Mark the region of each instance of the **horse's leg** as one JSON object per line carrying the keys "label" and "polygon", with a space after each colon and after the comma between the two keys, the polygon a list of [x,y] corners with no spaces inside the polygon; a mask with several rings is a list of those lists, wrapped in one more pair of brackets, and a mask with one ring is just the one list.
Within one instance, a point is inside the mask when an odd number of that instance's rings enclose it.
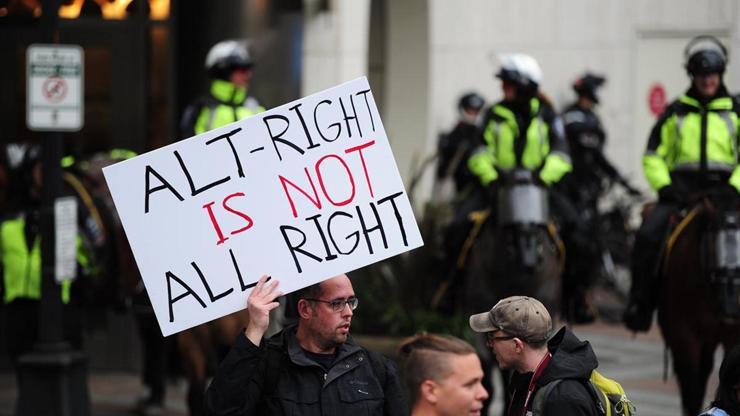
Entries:
{"label": "horse's leg", "polygon": [[708,344],[704,344],[701,354],[701,358],[699,370],[699,374],[696,381],[695,392],[694,402],[691,404],[696,406],[692,411],[691,415],[698,414],[702,408],[707,386],[708,379],[714,367],[714,354],[718,345],[718,341],[714,341]]}
{"label": "horse's leg", "polygon": [[208,330],[205,324],[182,332],[178,336],[178,340],[180,352],[185,368],[188,381],[188,387],[187,400],[190,416],[198,416],[203,415],[204,409],[204,401],[209,353],[209,349],[204,341],[208,339],[207,334]]}
{"label": "horse's leg", "polygon": [[700,337],[685,337],[682,341],[670,343],[674,359],[674,368],[679,384],[684,415],[696,416],[701,410],[708,377],[713,367],[713,355],[718,343],[714,342],[707,344],[701,343]]}

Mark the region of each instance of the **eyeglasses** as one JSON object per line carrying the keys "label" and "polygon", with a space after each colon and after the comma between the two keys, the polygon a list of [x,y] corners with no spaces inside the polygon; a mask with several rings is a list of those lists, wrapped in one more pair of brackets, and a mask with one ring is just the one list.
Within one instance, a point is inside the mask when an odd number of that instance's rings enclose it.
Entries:
{"label": "eyeglasses", "polygon": [[495,332],[489,332],[486,334],[487,338],[487,342],[492,345],[495,341],[499,341],[510,340],[516,338],[516,337],[512,335],[506,336],[494,336]]}
{"label": "eyeglasses", "polygon": [[317,299],[305,298],[305,300],[315,302],[325,303],[329,305],[335,313],[344,310],[345,305],[348,305],[351,310],[355,310],[357,308],[359,301],[357,297],[351,297],[346,299],[339,299],[328,301]]}

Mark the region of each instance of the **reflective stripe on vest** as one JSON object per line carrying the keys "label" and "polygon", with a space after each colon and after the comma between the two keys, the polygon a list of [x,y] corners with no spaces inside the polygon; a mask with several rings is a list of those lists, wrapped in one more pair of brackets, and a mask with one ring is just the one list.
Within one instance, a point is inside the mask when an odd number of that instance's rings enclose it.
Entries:
{"label": "reflective stripe on vest", "polygon": [[[2,252],[4,293],[4,302],[8,303],[17,298],[40,299],[41,293],[41,261],[40,238],[36,237],[32,249],[29,253],[24,230],[25,222],[23,218],[4,221],[0,227],[0,243]],[[61,295],[64,303],[68,303],[70,298],[70,281],[64,281],[62,285]]]}

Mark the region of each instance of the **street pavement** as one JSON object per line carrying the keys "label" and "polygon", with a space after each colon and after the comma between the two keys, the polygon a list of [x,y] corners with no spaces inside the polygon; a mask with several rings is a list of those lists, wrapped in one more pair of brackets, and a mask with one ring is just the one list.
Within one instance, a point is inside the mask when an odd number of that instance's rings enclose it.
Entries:
{"label": "street pavement", "polygon": [[[636,405],[640,416],[675,416],[681,414],[678,390],[674,374],[669,370],[668,380],[663,382],[664,347],[658,330],[655,325],[649,333],[634,336],[622,327],[617,325],[601,323],[578,326],[573,328],[578,337],[590,341],[600,362],[599,371],[608,377],[618,380],[624,387],[628,396]],[[89,388],[92,405],[92,416],[117,416],[134,414],[133,410],[136,400],[145,394],[145,390],[136,374],[128,373],[101,373],[95,372],[89,375]],[[187,415],[185,400],[186,388],[184,381],[169,385],[165,415],[178,416]],[[0,416],[11,416],[16,395],[14,377],[9,373],[0,373]],[[715,369],[711,376],[707,391],[706,404],[714,393],[717,383],[717,373],[723,353],[720,348],[716,354]],[[490,415],[500,416],[501,405],[498,397]],[[357,337],[361,343],[364,337]],[[500,386],[496,391],[501,391]]]}

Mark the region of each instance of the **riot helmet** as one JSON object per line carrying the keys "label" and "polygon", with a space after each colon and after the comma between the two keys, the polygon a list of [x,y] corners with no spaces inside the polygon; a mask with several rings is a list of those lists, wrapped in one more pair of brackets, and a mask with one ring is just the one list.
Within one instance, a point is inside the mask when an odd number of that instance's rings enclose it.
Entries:
{"label": "riot helmet", "polygon": [[476,93],[472,92],[466,94],[461,97],[458,103],[458,109],[461,111],[468,109],[477,111],[481,110],[485,103],[483,97]]}
{"label": "riot helmet", "polygon": [[478,94],[473,92],[464,94],[459,100],[458,103],[458,111],[461,117],[466,120],[471,119],[475,120],[485,104],[484,98]]}
{"label": "riot helmet", "polygon": [[239,68],[248,69],[254,67],[254,61],[248,51],[246,42],[237,40],[224,40],[214,45],[208,52],[205,62],[205,68],[211,78],[229,79],[232,71]]}
{"label": "riot helmet", "polygon": [[517,94],[521,96],[532,97],[536,94],[543,77],[541,68],[535,59],[529,55],[521,54],[507,54],[500,57],[501,67],[496,77],[517,87]]}
{"label": "riot helmet", "polygon": [[572,86],[574,90],[579,96],[583,96],[595,103],[600,103],[597,95],[597,91],[606,81],[605,77],[586,72],[583,76],[578,78],[574,81]]}
{"label": "riot helmet", "polygon": [[684,51],[684,64],[688,74],[692,77],[699,75],[716,74],[722,75],[724,73],[728,59],[727,49],[718,39],[712,36],[701,35],[694,38],[688,43]]}

